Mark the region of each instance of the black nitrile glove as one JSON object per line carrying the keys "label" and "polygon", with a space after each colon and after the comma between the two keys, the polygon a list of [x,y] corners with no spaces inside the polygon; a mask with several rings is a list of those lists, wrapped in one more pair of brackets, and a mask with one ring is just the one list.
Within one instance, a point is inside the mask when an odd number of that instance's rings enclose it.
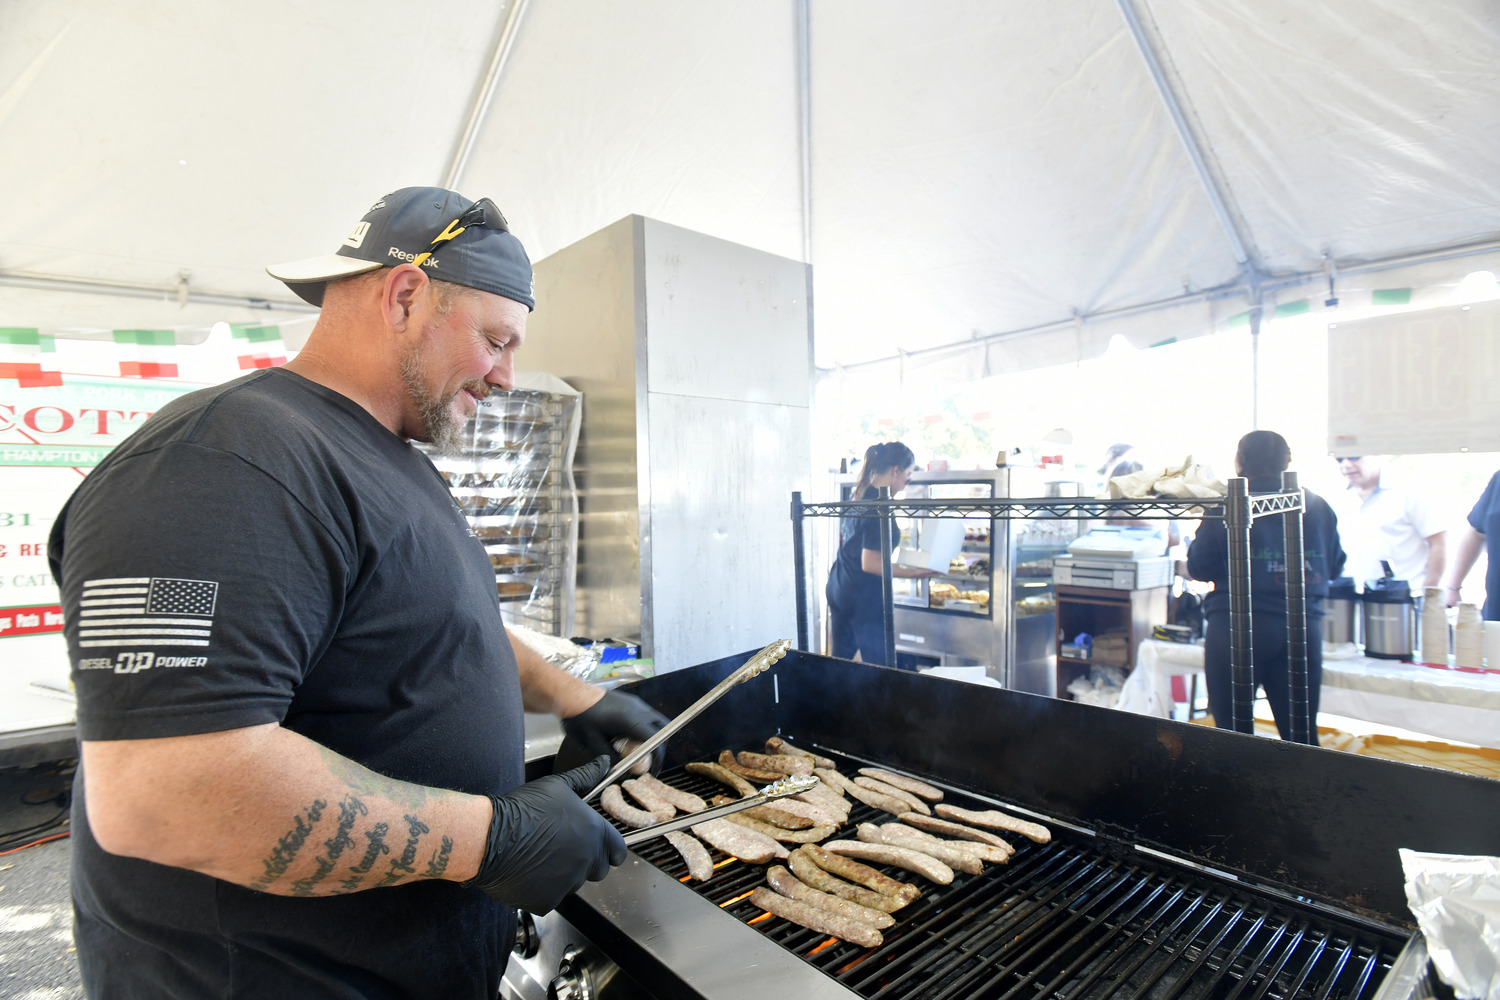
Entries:
{"label": "black nitrile glove", "polygon": [[[623,755],[612,747],[612,741],[620,737],[640,743],[668,724],[668,719],[638,697],[618,690],[608,690],[599,702],[583,712],[560,722],[566,736],[555,759],[555,770],[571,768],[602,754],[610,754],[612,762],[618,762]],[[652,756],[650,764],[652,772],[658,771],[664,759],[664,750],[660,747]]]}
{"label": "black nitrile glove", "polygon": [[580,798],[605,777],[611,762],[602,755],[584,767],[530,781],[501,796],[491,796],[493,813],[484,853],[477,875],[464,885],[476,887],[498,900],[539,916],[553,910],[563,898],[587,881],[599,881],[627,858],[627,848],[619,831]]}

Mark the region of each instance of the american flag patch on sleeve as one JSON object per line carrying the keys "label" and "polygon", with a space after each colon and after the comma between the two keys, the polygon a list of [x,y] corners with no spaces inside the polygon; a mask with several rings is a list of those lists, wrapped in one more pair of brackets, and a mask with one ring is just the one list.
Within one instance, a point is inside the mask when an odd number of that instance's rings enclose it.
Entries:
{"label": "american flag patch on sleeve", "polygon": [[218,582],[171,578],[110,578],[85,581],[80,601],[78,637],[80,647],[121,646],[208,646],[216,607]]}

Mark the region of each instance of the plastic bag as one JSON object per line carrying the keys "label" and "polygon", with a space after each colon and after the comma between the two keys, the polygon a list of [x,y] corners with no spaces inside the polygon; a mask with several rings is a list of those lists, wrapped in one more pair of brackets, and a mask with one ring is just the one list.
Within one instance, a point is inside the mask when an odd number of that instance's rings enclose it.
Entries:
{"label": "plastic bag", "polygon": [[1500,857],[1421,853],[1401,848],[1400,853],[1408,904],[1425,938],[1433,966],[1440,977],[1464,1000],[1500,1000]]}

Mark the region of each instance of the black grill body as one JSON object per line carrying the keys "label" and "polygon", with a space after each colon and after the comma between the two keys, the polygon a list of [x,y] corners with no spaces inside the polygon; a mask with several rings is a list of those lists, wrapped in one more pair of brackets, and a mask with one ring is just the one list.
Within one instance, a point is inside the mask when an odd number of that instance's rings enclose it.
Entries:
{"label": "black grill body", "polygon": [[[712,880],[692,889],[718,909],[706,920],[722,930],[724,955],[732,962],[739,934],[759,933],[798,957],[810,976],[829,976],[855,996],[912,1000],[1115,997],[1210,1000],[1364,1000],[1374,995],[1414,928],[1405,904],[1397,849],[1500,855],[1500,782],[794,652],[766,674],[731,691],[669,743],[665,780],[708,797],[722,790],[680,765],[715,758],[721,749],[757,749],[775,734],[837,758],[844,773],[872,764],[917,774],[951,789],[946,800],[969,808],[1001,808],[1042,817],[1054,834],[1046,846],[1006,835],[1019,849],[1009,862],[939,888],[891,869],[929,891],[902,912],[879,950],[858,949],[764,914],[742,897],[764,881],[764,867],[726,859]],[[664,996],[702,996],[587,901],[571,896],[562,913],[607,945],[610,958]],[[749,653],[643,681],[632,689],[671,717],[742,663]],[[635,849],[673,882],[685,878],[686,868],[664,840]],[[857,803],[846,837],[857,823],[892,819]]]}

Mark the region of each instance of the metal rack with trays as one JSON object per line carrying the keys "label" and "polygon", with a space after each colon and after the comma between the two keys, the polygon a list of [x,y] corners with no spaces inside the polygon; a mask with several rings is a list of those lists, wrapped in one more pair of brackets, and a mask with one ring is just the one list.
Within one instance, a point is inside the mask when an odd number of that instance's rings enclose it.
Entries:
{"label": "metal rack with trays", "polygon": [[448,456],[424,446],[487,554],[495,571],[497,595],[505,622],[553,635],[569,635],[573,626],[573,583],[577,558],[577,504],[571,466],[577,435],[579,397],[555,392],[519,389],[491,395],[464,427],[462,454]]}
{"label": "metal rack with trays", "polygon": [[1287,637],[1292,715],[1289,739],[1306,743],[1314,731],[1308,696],[1305,566],[1303,546],[1304,495],[1295,472],[1284,472],[1280,492],[1250,495],[1245,478],[1231,478],[1223,499],[1197,498],[1104,499],[1059,497],[972,499],[891,499],[884,488],[878,500],[804,504],[801,493],[794,492],[791,500],[798,649],[809,650],[808,580],[804,520],[808,517],[879,517],[882,539],[882,580],[885,614],[885,662],[897,662],[892,594],[891,554],[895,541],[891,536],[891,517],[989,518],[997,523],[1028,518],[1224,519],[1227,533],[1230,660],[1232,697],[1229,729],[1252,734],[1254,685],[1252,664],[1250,527],[1255,517],[1281,516],[1284,524],[1285,565],[1297,568],[1286,576]]}

